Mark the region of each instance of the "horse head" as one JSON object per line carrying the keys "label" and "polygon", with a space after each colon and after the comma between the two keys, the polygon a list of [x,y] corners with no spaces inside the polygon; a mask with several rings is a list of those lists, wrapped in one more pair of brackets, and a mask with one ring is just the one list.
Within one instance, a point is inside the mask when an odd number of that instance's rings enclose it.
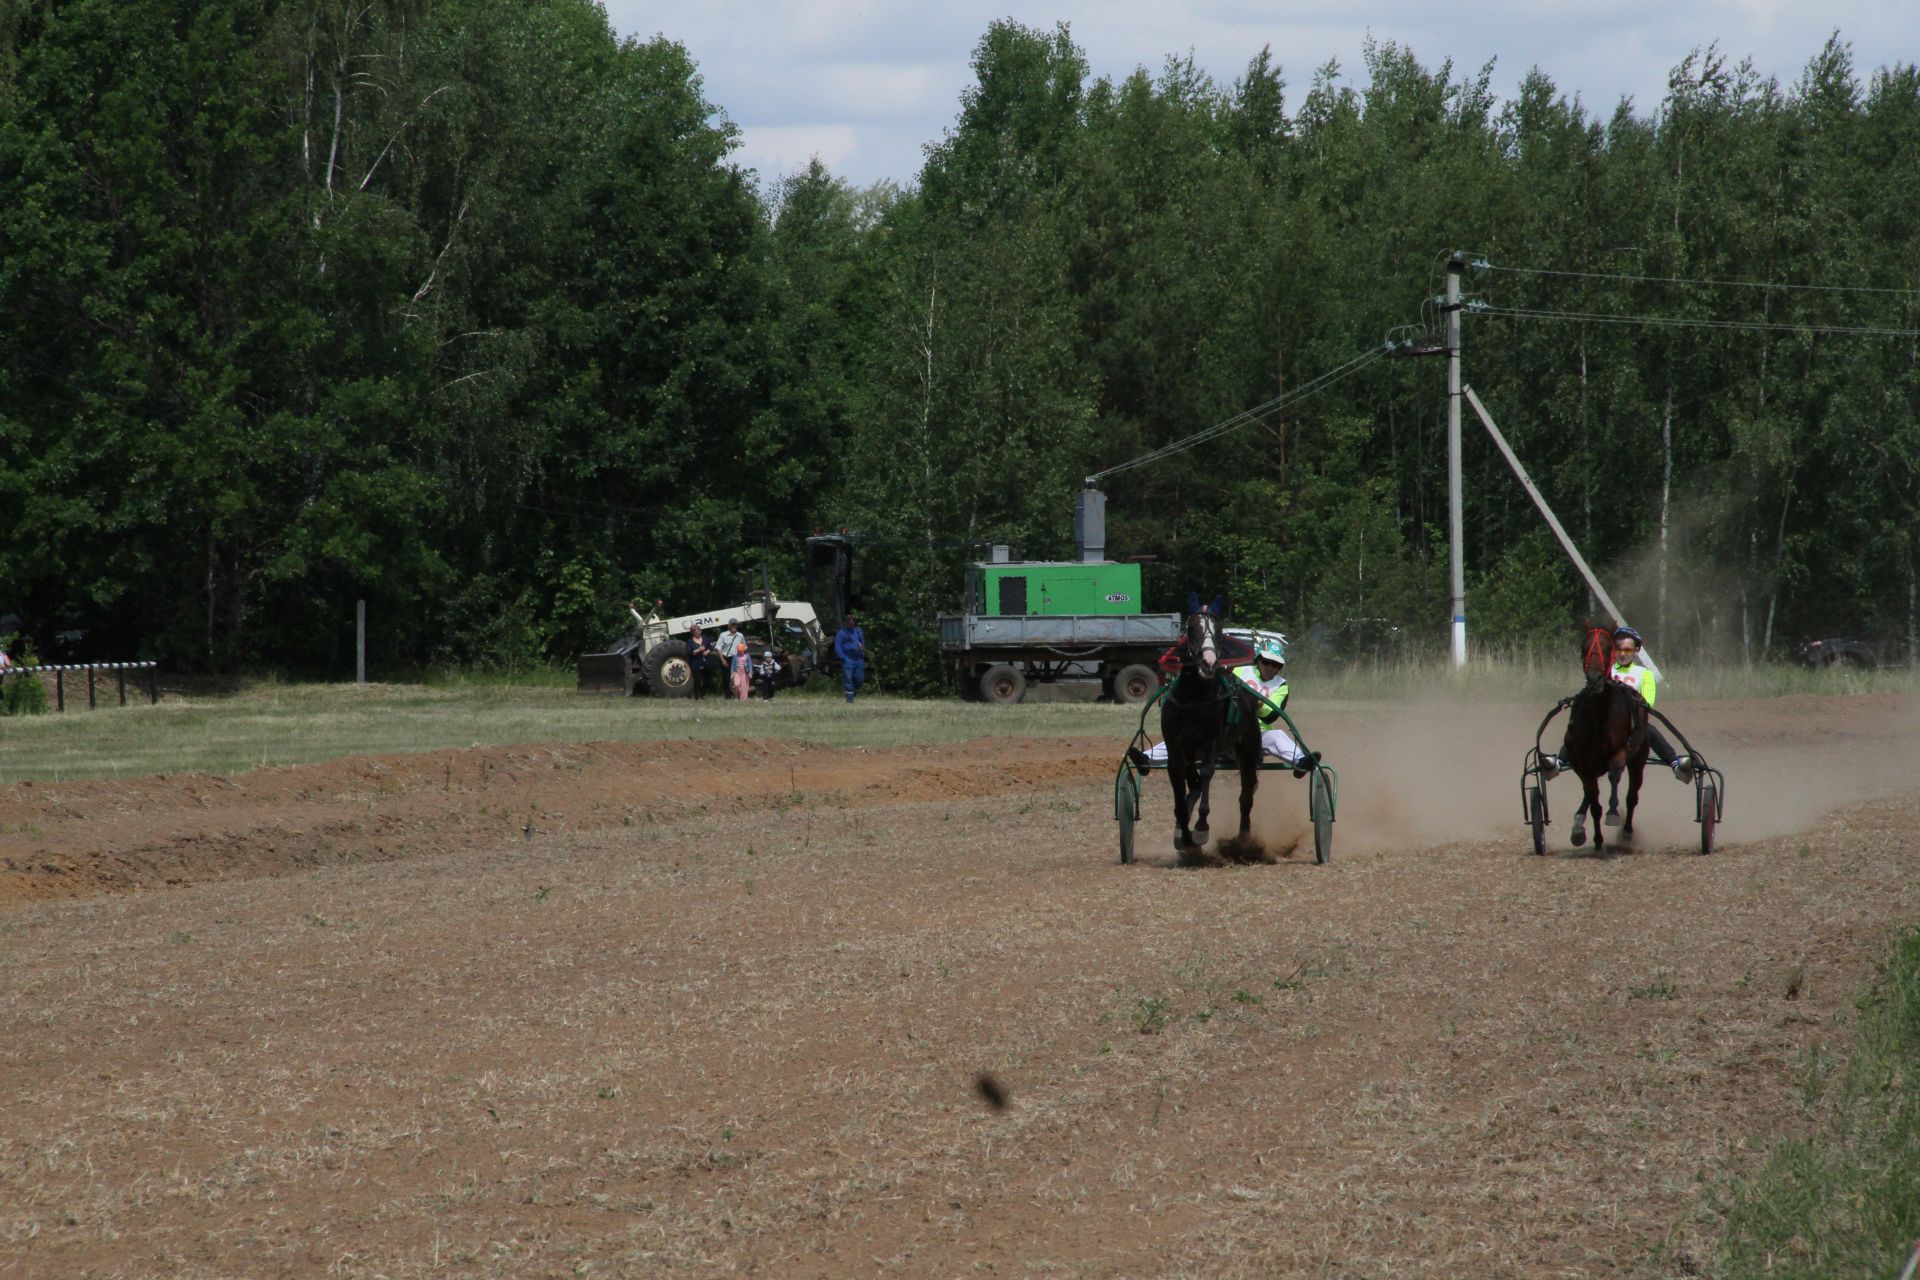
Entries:
{"label": "horse head", "polygon": [[1611,629],[1593,625],[1590,619],[1586,627],[1583,645],[1583,669],[1589,680],[1599,677],[1604,678],[1612,667],[1613,641]]}
{"label": "horse head", "polygon": [[1203,679],[1212,679],[1218,670],[1220,643],[1220,618],[1224,600],[1218,594],[1208,606],[1201,606],[1197,593],[1190,593],[1188,609],[1185,621],[1185,637],[1182,648],[1182,667],[1196,672]]}

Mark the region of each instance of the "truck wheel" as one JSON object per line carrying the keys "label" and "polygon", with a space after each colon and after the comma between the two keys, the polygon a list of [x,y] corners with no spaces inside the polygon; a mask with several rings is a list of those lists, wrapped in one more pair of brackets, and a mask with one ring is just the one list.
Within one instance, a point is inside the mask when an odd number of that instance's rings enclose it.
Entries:
{"label": "truck wheel", "polygon": [[646,656],[644,670],[649,687],[654,696],[677,697],[689,697],[694,694],[693,669],[687,655],[687,646],[683,640],[667,640],[656,645]]}
{"label": "truck wheel", "polygon": [[1027,684],[1024,673],[1009,664],[999,664],[989,668],[982,676],[979,685],[982,698],[987,702],[999,705],[1011,705],[1023,700]]}
{"label": "truck wheel", "polygon": [[1151,667],[1144,664],[1131,664],[1120,669],[1113,679],[1113,695],[1116,702],[1125,705],[1138,705],[1147,702],[1160,687],[1159,674]]}

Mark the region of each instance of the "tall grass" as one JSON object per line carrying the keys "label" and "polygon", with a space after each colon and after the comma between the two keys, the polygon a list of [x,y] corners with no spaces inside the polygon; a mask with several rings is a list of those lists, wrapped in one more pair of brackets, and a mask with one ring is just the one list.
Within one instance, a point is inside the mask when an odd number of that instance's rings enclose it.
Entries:
{"label": "tall grass", "polygon": [[1844,1069],[1825,1083],[1817,1070],[1807,1072],[1813,1136],[1785,1139],[1773,1147],[1759,1174],[1730,1188],[1720,1277],[1768,1277],[1772,1280],[1825,1280],[1843,1276],[1894,1279],[1911,1255],[1920,1232],[1920,931],[1918,927],[1899,938],[1875,991],[1861,1002],[1860,1039]]}

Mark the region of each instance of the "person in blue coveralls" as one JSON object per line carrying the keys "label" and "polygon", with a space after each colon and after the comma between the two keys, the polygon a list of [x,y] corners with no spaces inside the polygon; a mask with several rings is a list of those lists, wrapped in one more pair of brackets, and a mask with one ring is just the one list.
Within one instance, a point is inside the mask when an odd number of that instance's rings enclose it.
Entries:
{"label": "person in blue coveralls", "polygon": [[852,612],[844,616],[843,625],[835,637],[835,652],[841,664],[846,702],[852,703],[865,680],[867,653],[864,634]]}

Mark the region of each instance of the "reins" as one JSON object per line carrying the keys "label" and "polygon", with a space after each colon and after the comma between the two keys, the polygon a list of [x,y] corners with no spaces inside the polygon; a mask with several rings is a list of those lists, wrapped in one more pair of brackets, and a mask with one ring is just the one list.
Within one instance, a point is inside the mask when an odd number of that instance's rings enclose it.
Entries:
{"label": "reins", "polygon": [[[1212,677],[1202,677],[1203,680],[1210,680],[1219,687],[1219,691],[1212,698],[1200,701],[1173,699],[1178,705],[1198,711],[1207,709],[1229,700],[1234,696],[1234,688],[1226,682],[1234,679],[1230,673],[1222,672]],[[1182,672],[1164,687],[1171,689],[1187,679],[1187,672]]]}

